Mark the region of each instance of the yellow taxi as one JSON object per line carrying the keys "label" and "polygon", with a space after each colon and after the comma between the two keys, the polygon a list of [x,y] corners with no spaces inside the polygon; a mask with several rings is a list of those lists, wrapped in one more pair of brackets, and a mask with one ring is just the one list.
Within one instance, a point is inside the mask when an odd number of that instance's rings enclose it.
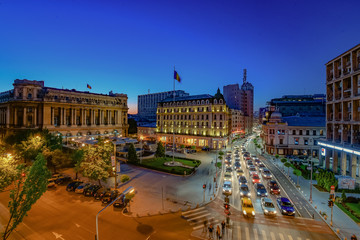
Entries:
{"label": "yellow taxi", "polygon": [[251,199],[247,197],[243,197],[241,200],[242,210],[244,216],[247,217],[255,217],[255,212]]}

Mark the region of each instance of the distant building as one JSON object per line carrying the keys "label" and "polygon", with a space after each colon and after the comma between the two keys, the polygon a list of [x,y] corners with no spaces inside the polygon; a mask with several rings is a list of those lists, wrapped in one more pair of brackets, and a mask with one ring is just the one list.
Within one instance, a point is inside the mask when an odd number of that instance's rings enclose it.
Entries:
{"label": "distant building", "polygon": [[[152,122],[156,122],[156,116],[157,106],[158,102],[159,102],[169,97],[173,97],[174,93],[174,91],[169,91],[165,92],[155,93],[140,95],[138,97],[138,115],[140,118],[147,119],[147,120]],[[176,89],[175,94],[176,97],[189,96],[189,94],[182,90],[177,90]]]}
{"label": "distant building", "polygon": [[232,136],[240,135],[244,135],[245,133],[245,118],[243,114],[240,110],[232,109],[230,109],[231,115],[231,130]]}
{"label": "distant building", "polygon": [[226,103],[230,109],[241,110],[241,91],[239,87],[239,84],[231,84],[223,87],[223,93]]}
{"label": "distant building", "polygon": [[312,95],[285,95],[280,98],[275,98],[268,102],[269,107],[273,107],[281,113],[283,117],[292,116],[299,114],[302,116],[324,116],[325,114],[326,97],[325,94],[316,94]]}
{"label": "distant building", "polygon": [[140,126],[137,127],[137,132],[138,140],[151,141],[156,141],[156,123],[150,123],[148,124],[144,124]]}
{"label": "distant building", "polygon": [[318,142],[325,149],[325,167],[332,170],[336,173],[343,175],[349,175],[354,178],[359,178],[360,174],[360,84],[360,44],[359,44],[326,63],[326,91],[327,95],[326,112],[326,125],[327,131],[326,140]]}
{"label": "distant building", "polygon": [[157,116],[157,139],[168,144],[173,144],[173,133],[175,133],[175,143],[177,147],[182,145],[186,146],[205,147],[207,146],[213,149],[219,149],[228,144],[228,138],[231,132],[231,114],[229,109],[225,102],[224,98],[219,89],[216,95],[214,96],[206,94],[189,96],[177,97],[173,103],[173,98],[168,98],[158,103]]}
{"label": "distant building", "polygon": [[53,88],[44,86],[44,81],[28,80],[22,80],[16,79],[13,84],[14,88],[8,91],[0,93],[0,135],[4,136],[14,132],[29,129],[47,129],[51,132],[65,136],[79,136],[109,134],[115,134],[119,136],[127,136],[129,126],[127,120],[128,109],[127,102],[128,98],[126,94],[113,94],[111,91],[108,95],[65,89]]}

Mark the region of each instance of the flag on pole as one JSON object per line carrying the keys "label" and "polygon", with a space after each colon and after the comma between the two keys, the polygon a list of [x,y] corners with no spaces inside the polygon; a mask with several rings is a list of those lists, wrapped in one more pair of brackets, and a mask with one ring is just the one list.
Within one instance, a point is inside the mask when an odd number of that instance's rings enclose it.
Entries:
{"label": "flag on pole", "polygon": [[174,79],[178,81],[180,84],[181,80],[181,79],[178,73],[174,70]]}
{"label": "flag on pole", "polygon": [[87,88],[90,89],[92,89],[92,87],[88,84],[87,83]]}

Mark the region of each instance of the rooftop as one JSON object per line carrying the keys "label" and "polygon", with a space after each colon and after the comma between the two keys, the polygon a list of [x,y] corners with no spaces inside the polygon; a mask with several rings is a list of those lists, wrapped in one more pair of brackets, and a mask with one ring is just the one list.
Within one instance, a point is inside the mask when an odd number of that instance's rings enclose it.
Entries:
{"label": "rooftop", "polygon": [[[184,101],[195,100],[210,99],[214,98],[214,96],[207,94],[202,94],[200,95],[183,96],[181,97],[175,97],[175,101]],[[160,103],[165,102],[173,102],[174,100],[174,98],[172,97],[170,97],[165,99],[159,102],[162,102]]]}
{"label": "rooftop", "polygon": [[282,117],[283,121],[288,123],[288,126],[304,126],[321,127],[325,127],[326,123],[325,116],[323,117],[317,117],[299,116],[290,116],[288,117]]}

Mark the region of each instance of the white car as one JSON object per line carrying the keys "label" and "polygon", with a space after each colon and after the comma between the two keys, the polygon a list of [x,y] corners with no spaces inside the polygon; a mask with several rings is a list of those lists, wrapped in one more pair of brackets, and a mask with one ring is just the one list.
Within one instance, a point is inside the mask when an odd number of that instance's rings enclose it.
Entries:
{"label": "white car", "polygon": [[227,195],[231,195],[232,193],[232,185],[230,181],[224,181],[223,188],[223,194]]}
{"label": "white car", "polygon": [[232,173],[226,172],[224,175],[224,181],[231,181],[232,179]]}
{"label": "white car", "polygon": [[265,215],[269,215],[276,216],[276,209],[271,199],[266,197],[262,197],[264,198],[261,198],[261,205]]}

